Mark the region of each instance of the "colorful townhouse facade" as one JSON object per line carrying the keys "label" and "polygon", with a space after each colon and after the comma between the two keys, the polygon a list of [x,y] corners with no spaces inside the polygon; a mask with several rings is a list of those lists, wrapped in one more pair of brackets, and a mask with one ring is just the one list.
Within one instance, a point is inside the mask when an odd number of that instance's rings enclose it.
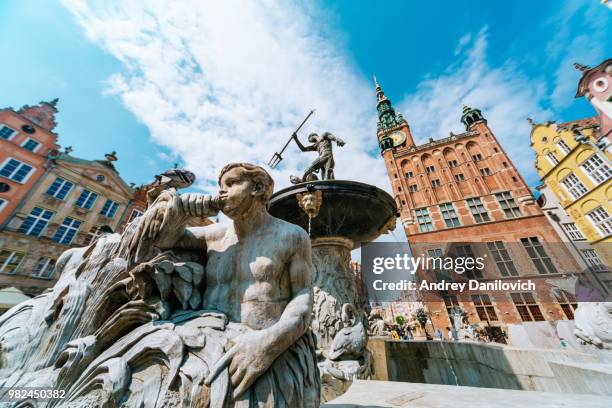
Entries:
{"label": "colorful townhouse facade", "polygon": [[[599,140],[599,128],[597,117],[580,120],[558,124],[554,123],[534,124],[531,134],[532,147],[536,155],[535,167],[542,181],[556,197],[560,205],[574,222],[563,224],[567,231],[576,230],[594,249],[605,264],[612,265],[612,195],[612,185],[610,181],[612,170],[610,164],[611,153],[595,147]],[[577,142],[576,135],[587,138],[591,143]]]}
{"label": "colorful townhouse facade", "polygon": [[0,284],[16,287],[28,295],[35,295],[48,288],[52,287],[58,277],[54,275],[54,264],[64,251],[72,247],[87,246],[103,233],[117,231],[125,220],[133,191],[121,178],[114,167],[113,162],[117,159],[115,153],[107,154],[105,160],[87,160],[70,155],[69,150],[52,159],[48,170],[26,198],[20,202],[19,208],[0,232],[0,262],[4,261],[0,267]]}
{"label": "colorful townhouse facade", "polygon": [[612,149],[612,108],[612,59],[608,59],[595,68],[590,68],[576,64],[582,75],[578,85],[577,97],[587,97],[597,111],[598,115],[588,118],[559,124],[552,122],[537,124],[532,122],[531,145],[536,155],[535,167],[543,183],[553,192],[564,211],[572,218],[575,228],[594,249],[605,265],[612,265]]}
{"label": "colorful townhouse facade", "polygon": [[60,255],[69,248],[88,245],[102,233],[120,230],[134,209],[133,198],[135,190],[124,182],[113,164],[118,159],[114,151],[101,160],[87,160],[73,156],[70,146],[60,153],[57,134],[52,131],[56,128],[57,100],[31,107],[26,106],[18,110],[8,108],[0,110],[0,131],[2,148],[0,162],[0,198],[3,201],[0,222],[0,288],[14,288],[29,296],[34,296],[53,286],[57,279],[54,273],[54,265]]}
{"label": "colorful townhouse facade", "polygon": [[48,158],[58,152],[57,135],[54,131],[56,125],[55,118],[57,99],[50,102],[41,102],[35,106],[25,106],[18,110],[11,108],[0,109],[0,227],[6,224],[19,205],[47,171],[50,164]]}
{"label": "colorful townhouse facade", "polygon": [[[0,110],[0,221],[0,314],[14,302],[28,296],[34,296],[53,286],[57,280],[54,267],[59,256],[68,249],[90,245],[102,234],[112,232],[123,232],[127,224],[144,213],[148,205],[147,192],[152,187],[160,188],[160,176],[156,176],[154,181],[137,187],[124,181],[115,166],[118,159],[116,152],[107,153],[100,160],[90,160],[75,156],[71,146],[59,151],[58,136],[54,131],[57,124],[55,116],[58,112],[57,99],[50,102],[43,102],[35,106],[25,106],[18,110],[7,108]],[[208,225],[212,222],[207,219],[191,219],[189,225],[196,226]]]}

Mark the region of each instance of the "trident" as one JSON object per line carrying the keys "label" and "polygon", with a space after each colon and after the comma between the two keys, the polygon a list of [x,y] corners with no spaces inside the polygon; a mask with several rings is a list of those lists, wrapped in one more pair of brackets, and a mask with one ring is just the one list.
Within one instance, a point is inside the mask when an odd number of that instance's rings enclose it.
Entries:
{"label": "trident", "polygon": [[281,156],[293,138],[302,127],[305,123],[315,111],[313,108],[303,121],[293,133],[289,139],[280,151],[281,152],[275,152],[272,157],[268,163],[268,166],[273,169],[283,160],[282,156]]}

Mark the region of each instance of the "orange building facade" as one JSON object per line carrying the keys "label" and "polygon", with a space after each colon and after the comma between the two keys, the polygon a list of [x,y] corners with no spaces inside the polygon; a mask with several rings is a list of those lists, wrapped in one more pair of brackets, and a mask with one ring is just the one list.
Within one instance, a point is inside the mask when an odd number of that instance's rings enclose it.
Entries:
{"label": "orange building facade", "polygon": [[56,125],[54,116],[57,111],[57,99],[50,102],[42,102],[38,105],[32,107],[27,105],[16,111],[11,108],[0,109],[0,226],[5,225],[13,214],[18,210],[19,205],[46,172],[49,167],[49,157],[58,151],[57,136],[53,131]]}
{"label": "orange building facade", "polygon": [[461,119],[467,131],[416,146],[407,121],[395,110],[376,81],[378,123],[377,138],[400,212],[400,218],[413,256],[426,255],[430,258],[463,255],[484,258],[485,270],[456,275],[448,274],[441,276],[434,271],[425,271],[428,277],[417,274],[417,279],[457,281],[474,277],[481,282],[531,280],[535,285],[535,290],[510,292],[498,291],[453,292],[444,290],[422,294],[434,326],[443,330],[450,326],[449,311],[452,306],[458,305],[466,312],[469,323],[502,330],[509,324],[532,321],[572,319],[576,301],[571,295],[551,287],[545,280],[579,272],[580,268],[557,233],[534,200],[534,196],[488,125],[480,110],[464,107]]}

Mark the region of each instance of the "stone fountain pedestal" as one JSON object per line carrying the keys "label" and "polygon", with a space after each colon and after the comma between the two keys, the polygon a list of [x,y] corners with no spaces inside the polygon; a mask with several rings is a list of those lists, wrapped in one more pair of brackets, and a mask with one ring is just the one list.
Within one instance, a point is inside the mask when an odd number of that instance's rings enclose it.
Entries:
{"label": "stone fountain pedestal", "polygon": [[313,327],[317,340],[318,347],[322,349],[328,349],[336,335],[342,327],[341,314],[342,304],[349,303],[355,305],[357,301],[357,290],[354,276],[350,268],[351,252],[354,245],[351,240],[341,237],[323,237],[312,240],[313,262],[315,269],[314,285],[315,289],[315,305],[313,311],[313,320],[317,326]]}
{"label": "stone fountain pedestal", "polygon": [[303,227],[310,234],[313,251],[313,262],[315,269],[313,314],[311,327],[317,339],[317,350],[322,389],[322,402],[329,401],[346,392],[354,379],[369,379],[371,374],[371,353],[366,349],[368,322],[367,315],[359,301],[355,276],[350,267],[351,251],[394,228],[397,209],[396,203],[390,195],[374,186],[356,182],[340,180],[326,180],[304,183],[279,191],[271,198],[269,210],[272,215]]}

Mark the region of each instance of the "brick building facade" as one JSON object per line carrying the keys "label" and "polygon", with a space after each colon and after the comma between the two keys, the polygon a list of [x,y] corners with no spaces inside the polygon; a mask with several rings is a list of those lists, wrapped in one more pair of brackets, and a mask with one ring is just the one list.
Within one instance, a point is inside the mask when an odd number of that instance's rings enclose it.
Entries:
{"label": "brick building facade", "polygon": [[0,109],[0,227],[5,225],[22,201],[40,180],[47,170],[49,165],[48,156],[58,151],[57,136],[54,132],[55,124],[54,115],[57,111],[57,99],[50,102],[41,102],[36,106],[25,106],[18,110],[7,108]]}
{"label": "brick building facade", "polygon": [[[455,304],[467,312],[469,322],[502,328],[508,324],[526,321],[572,319],[576,300],[564,292],[551,287],[545,280],[562,277],[566,274],[579,272],[580,267],[534,200],[534,196],[489,127],[480,110],[464,107],[461,119],[467,131],[420,145],[416,145],[407,122],[393,107],[376,80],[378,124],[377,138],[400,213],[400,218],[413,256],[442,257],[459,254],[485,257],[485,268],[476,278],[483,282],[498,280],[509,282],[530,279],[535,283],[536,291],[511,293],[503,292],[469,292],[455,293],[446,291],[428,292],[422,299],[429,311],[433,325],[439,328],[450,326],[448,311]],[[452,280],[465,277],[446,275],[443,279]]]}

